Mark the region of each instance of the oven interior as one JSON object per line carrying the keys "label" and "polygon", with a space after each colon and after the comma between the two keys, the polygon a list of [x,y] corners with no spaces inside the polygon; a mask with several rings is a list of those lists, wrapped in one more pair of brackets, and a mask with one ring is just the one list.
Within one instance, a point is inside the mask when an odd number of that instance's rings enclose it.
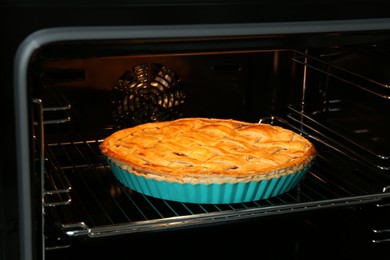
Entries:
{"label": "oven interior", "polygon": [[[119,236],[206,226],[216,226],[284,215],[351,207],[369,204],[376,210],[387,210],[386,199],[389,195],[390,175],[390,129],[389,72],[390,42],[385,33],[364,37],[357,34],[254,37],[186,38],[163,40],[94,40],[53,42],[37,50],[30,62],[28,84],[31,103],[32,148],[36,194],[42,198],[44,241],[46,251],[69,247],[78,239],[113,238]],[[107,136],[119,129],[154,120],[168,120],[180,117],[203,117],[230,118],[253,122],[264,122],[282,126],[300,133],[314,143],[319,153],[314,165],[295,189],[276,197],[248,203],[226,204],[219,205],[182,203],[152,198],[127,189],[116,181],[99,150],[99,144]],[[373,244],[386,242],[390,223],[381,221],[379,227],[369,226]],[[142,85],[135,93],[129,93],[131,84]],[[135,98],[123,101],[130,94]],[[157,93],[150,91],[151,85],[156,89]]]}

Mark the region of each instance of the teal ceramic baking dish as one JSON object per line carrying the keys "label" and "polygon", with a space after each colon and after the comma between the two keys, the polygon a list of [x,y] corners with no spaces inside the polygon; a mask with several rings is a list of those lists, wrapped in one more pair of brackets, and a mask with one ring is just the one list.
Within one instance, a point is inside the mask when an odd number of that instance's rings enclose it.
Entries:
{"label": "teal ceramic baking dish", "polygon": [[296,187],[310,167],[309,166],[293,174],[278,178],[274,178],[257,182],[212,184],[193,184],[162,181],[137,175],[121,168],[112,162],[108,160],[108,163],[114,175],[118,181],[130,189],[145,195],[161,199],[187,203],[208,204],[223,204],[248,202],[270,198],[287,192]]}

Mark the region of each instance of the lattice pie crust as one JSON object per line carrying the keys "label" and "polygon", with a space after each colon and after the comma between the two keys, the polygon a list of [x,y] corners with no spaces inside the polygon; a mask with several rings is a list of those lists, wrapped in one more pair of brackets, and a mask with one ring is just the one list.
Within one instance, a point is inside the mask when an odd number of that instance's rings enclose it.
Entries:
{"label": "lattice pie crust", "polygon": [[316,155],[316,150],[312,143],[299,134],[281,127],[260,123],[251,123],[228,119],[204,118],[183,118],[178,120],[148,123],[117,131],[105,139],[100,146],[102,153],[112,162],[128,172],[148,178],[173,182],[196,184],[214,184],[243,182],[267,180],[295,173],[309,166]]}

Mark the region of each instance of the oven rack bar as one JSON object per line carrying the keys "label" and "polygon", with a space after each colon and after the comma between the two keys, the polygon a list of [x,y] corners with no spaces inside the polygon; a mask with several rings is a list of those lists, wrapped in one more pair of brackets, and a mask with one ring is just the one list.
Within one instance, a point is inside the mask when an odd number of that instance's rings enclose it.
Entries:
{"label": "oven rack bar", "polygon": [[45,101],[38,99],[33,99],[32,103],[36,105],[39,104],[36,110],[40,113],[33,122],[34,124],[35,132],[40,133],[36,138],[36,144],[43,147],[38,148],[42,154],[39,160],[44,166],[40,166],[41,170],[38,170],[41,172],[42,200],[44,207],[49,207],[68,204],[71,202],[71,198],[69,194],[71,187],[65,175],[61,174],[61,171],[59,167],[54,165],[55,160],[52,156],[49,160],[44,145],[45,141],[44,140],[43,129],[46,127],[69,123],[72,120],[70,114],[72,107],[65,97],[44,73],[39,73],[35,71],[45,97]]}
{"label": "oven rack bar", "polygon": [[[290,129],[303,135],[312,140],[316,147],[322,151],[318,156],[328,163],[330,168],[332,163],[331,157],[341,166],[345,166],[340,171],[336,170],[333,172],[335,179],[339,173],[348,181],[355,180],[355,175],[359,175],[365,179],[364,183],[357,184],[357,187],[361,187],[365,186],[365,189],[370,189],[370,187],[375,187],[383,192],[390,192],[390,176],[387,171],[383,171],[383,167],[379,167],[372,161],[364,157],[361,153],[366,152],[362,146],[360,150],[355,148],[355,144],[350,140],[322,125],[317,121],[299,111],[289,107],[289,113],[283,118],[275,116],[263,118],[261,122],[279,125]],[[351,167],[358,167],[359,170],[347,170]],[[341,159],[336,159],[335,154],[339,154]],[[320,166],[326,165],[325,163],[316,165]],[[336,135],[339,139],[334,139]],[[357,166],[351,166],[355,164]]]}
{"label": "oven rack bar", "polygon": [[386,83],[382,83],[375,80],[351,71],[326,61],[322,58],[318,58],[298,51],[294,51],[299,55],[292,58],[293,61],[316,71],[345,83],[349,84],[348,85],[356,87],[366,92],[387,100],[390,100],[390,86]]}
{"label": "oven rack bar", "polygon": [[[76,193],[74,202],[66,208],[74,206],[73,203],[81,203],[74,208],[83,209],[86,213],[84,221],[65,223],[61,224],[61,228],[68,237],[79,236],[100,237],[147,231],[161,230],[173,228],[231,221],[257,217],[335,207],[348,205],[349,206],[379,201],[384,196],[390,196],[389,194],[375,194],[356,196],[350,193],[350,197],[345,197],[330,199],[324,199],[330,195],[339,196],[340,191],[332,191],[326,188],[328,195],[325,196],[318,182],[321,178],[312,173],[304,182],[306,192],[296,191],[274,198],[263,201],[233,205],[189,205],[185,203],[180,203],[165,201],[138,194],[133,193],[114,180],[110,189],[106,187],[106,191],[113,201],[111,206],[105,202],[101,202],[101,194],[93,194],[96,187],[91,187],[88,178],[83,178],[83,167],[78,167],[74,174],[83,179],[82,183],[89,195],[97,199],[91,205],[89,200],[83,201],[86,195],[81,193],[79,189],[75,189]],[[118,216],[111,210],[114,204],[123,215],[127,211],[138,210],[134,215]],[[105,223],[98,223],[102,220],[96,220],[96,215],[105,219]],[[107,177],[111,175],[109,168],[104,167]],[[103,182],[100,187],[106,186],[107,182],[105,177]],[[127,203],[121,202],[123,196],[127,197]],[[114,191],[123,195],[116,195],[112,198]],[[124,218],[121,222],[115,219]],[[92,213],[89,208],[95,208]],[[58,215],[65,216],[64,212]],[[127,206],[133,210],[126,209]]]}
{"label": "oven rack bar", "polygon": [[375,210],[379,210],[375,212],[378,214],[373,218],[369,218],[369,221],[365,221],[365,223],[366,227],[369,232],[370,236],[370,241],[374,244],[389,244],[390,242],[390,226],[386,224],[388,222],[387,221],[386,217],[389,211],[388,206],[389,208],[389,203],[385,203],[381,202],[380,204],[376,204],[374,209],[371,208],[367,209],[371,211]]}
{"label": "oven rack bar", "polygon": [[[71,185],[65,174],[63,174],[62,170],[56,163],[55,157],[53,155],[46,153],[45,163],[44,180],[43,202],[45,207],[50,207],[70,204],[72,200],[70,194],[71,189]],[[50,153],[50,148],[45,150]]]}
{"label": "oven rack bar", "polygon": [[[320,152],[315,163],[297,188],[286,193],[273,198],[247,203],[227,204],[217,205],[182,203],[163,200],[146,196],[130,190],[119,183],[114,177],[99,150],[99,145],[102,140],[96,140],[49,144],[47,148],[55,155],[63,173],[70,182],[71,188],[70,193],[72,200],[71,204],[48,208],[48,213],[55,215],[59,227],[67,237],[75,237],[79,236],[98,237],[199,225],[260,217],[270,215],[290,213],[336,207],[347,207],[360,204],[378,202],[383,198],[390,197],[390,192],[383,192],[383,185],[390,182],[389,178],[380,174],[369,174],[366,166],[355,161],[352,166],[346,154],[325,145],[326,141],[318,142],[319,138],[312,135],[316,133],[307,132],[308,137],[312,139]],[[294,128],[295,124],[291,124],[289,128]]]}
{"label": "oven rack bar", "polygon": [[316,136],[320,136],[328,141],[326,142],[336,147],[342,147],[343,151],[349,154],[349,158],[356,158],[353,160],[359,160],[375,168],[386,172],[390,170],[390,156],[380,153],[374,150],[364,146],[348,136],[326,126],[322,123],[316,120],[304,113],[300,111],[295,107],[291,105],[287,107],[289,112],[286,117],[289,119],[290,124],[294,124],[297,125],[297,130],[301,130],[303,125],[311,131],[316,132]]}
{"label": "oven rack bar", "polygon": [[89,227],[83,222],[68,224],[64,224],[61,226],[65,234],[70,237],[87,236],[92,238],[112,236],[116,235],[136,233],[148,231],[156,231],[195,226],[218,223],[249,219],[257,217],[266,216],[278,215],[290,213],[294,213],[325,208],[332,208],[347,204],[350,206],[379,201],[381,199],[375,195],[370,196],[362,196],[337,200],[322,201],[320,205],[316,202],[300,203],[285,205],[262,207],[255,207],[221,211],[215,212],[210,212],[194,215],[186,215],[166,218],[108,225],[104,226]]}
{"label": "oven rack bar", "polygon": [[371,242],[375,244],[390,243],[390,229],[370,229],[371,232],[374,237],[371,241]]}
{"label": "oven rack bar", "polygon": [[36,168],[36,172],[37,182],[40,183],[40,191],[42,198],[42,208],[59,205],[68,204],[71,200],[69,196],[70,185],[67,181],[65,175],[59,174],[60,170],[50,170],[48,173],[48,169],[52,169],[54,160],[49,160],[45,156],[46,152],[44,145],[44,135],[43,112],[43,105],[41,99],[33,99],[33,103],[36,108],[36,114],[35,112],[36,121],[34,121],[34,132],[33,136],[37,158],[34,159],[34,164]]}
{"label": "oven rack bar", "polygon": [[71,112],[72,107],[70,103],[63,94],[49,78],[45,73],[40,73],[38,77],[40,81],[40,85],[42,86],[42,91],[45,98],[45,103],[43,108],[44,118],[43,124],[47,125],[67,123],[71,121],[70,110]]}

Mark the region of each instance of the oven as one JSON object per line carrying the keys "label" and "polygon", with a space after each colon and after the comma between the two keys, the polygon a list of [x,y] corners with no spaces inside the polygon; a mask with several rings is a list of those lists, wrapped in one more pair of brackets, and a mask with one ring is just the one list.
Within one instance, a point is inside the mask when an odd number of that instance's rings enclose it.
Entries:
{"label": "oven", "polygon": [[[0,259],[68,259],[80,256],[91,257],[111,254],[126,257],[136,253],[161,257],[206,256],[222,257],[236,254],[243,257],[257,255],[273,259],[289,257],[296,259],[311,259],[313,254],[354,259],[367,254],[373,259],[386,257],[390,239],[390,149],[390,102],[389,80],[390,76],[390,21],[383,1],[305,2],[231,1],[148,1],[110,2],[88,1],[74,2],[18,1],[0,4],[3,61],[0,67],[0,81],[2,121],[2,148],[0,180]],[[315,145],[318,155],[313,165],[298,185],[288,192],[266,199],[242,203],[222,204],[181,203],[147,196],[127,188],[117,181],[99,149],[100,142],[117,130],[152,121],[164,121],[183,117],[201,117],[234,119],[257,123],[262,122],[284,127],[303,135]],[[136,84],[141,78],[154,83],[159,90],[156,98],[148,98],[156,93],[147,92],[129,100],[129,85]]]}

